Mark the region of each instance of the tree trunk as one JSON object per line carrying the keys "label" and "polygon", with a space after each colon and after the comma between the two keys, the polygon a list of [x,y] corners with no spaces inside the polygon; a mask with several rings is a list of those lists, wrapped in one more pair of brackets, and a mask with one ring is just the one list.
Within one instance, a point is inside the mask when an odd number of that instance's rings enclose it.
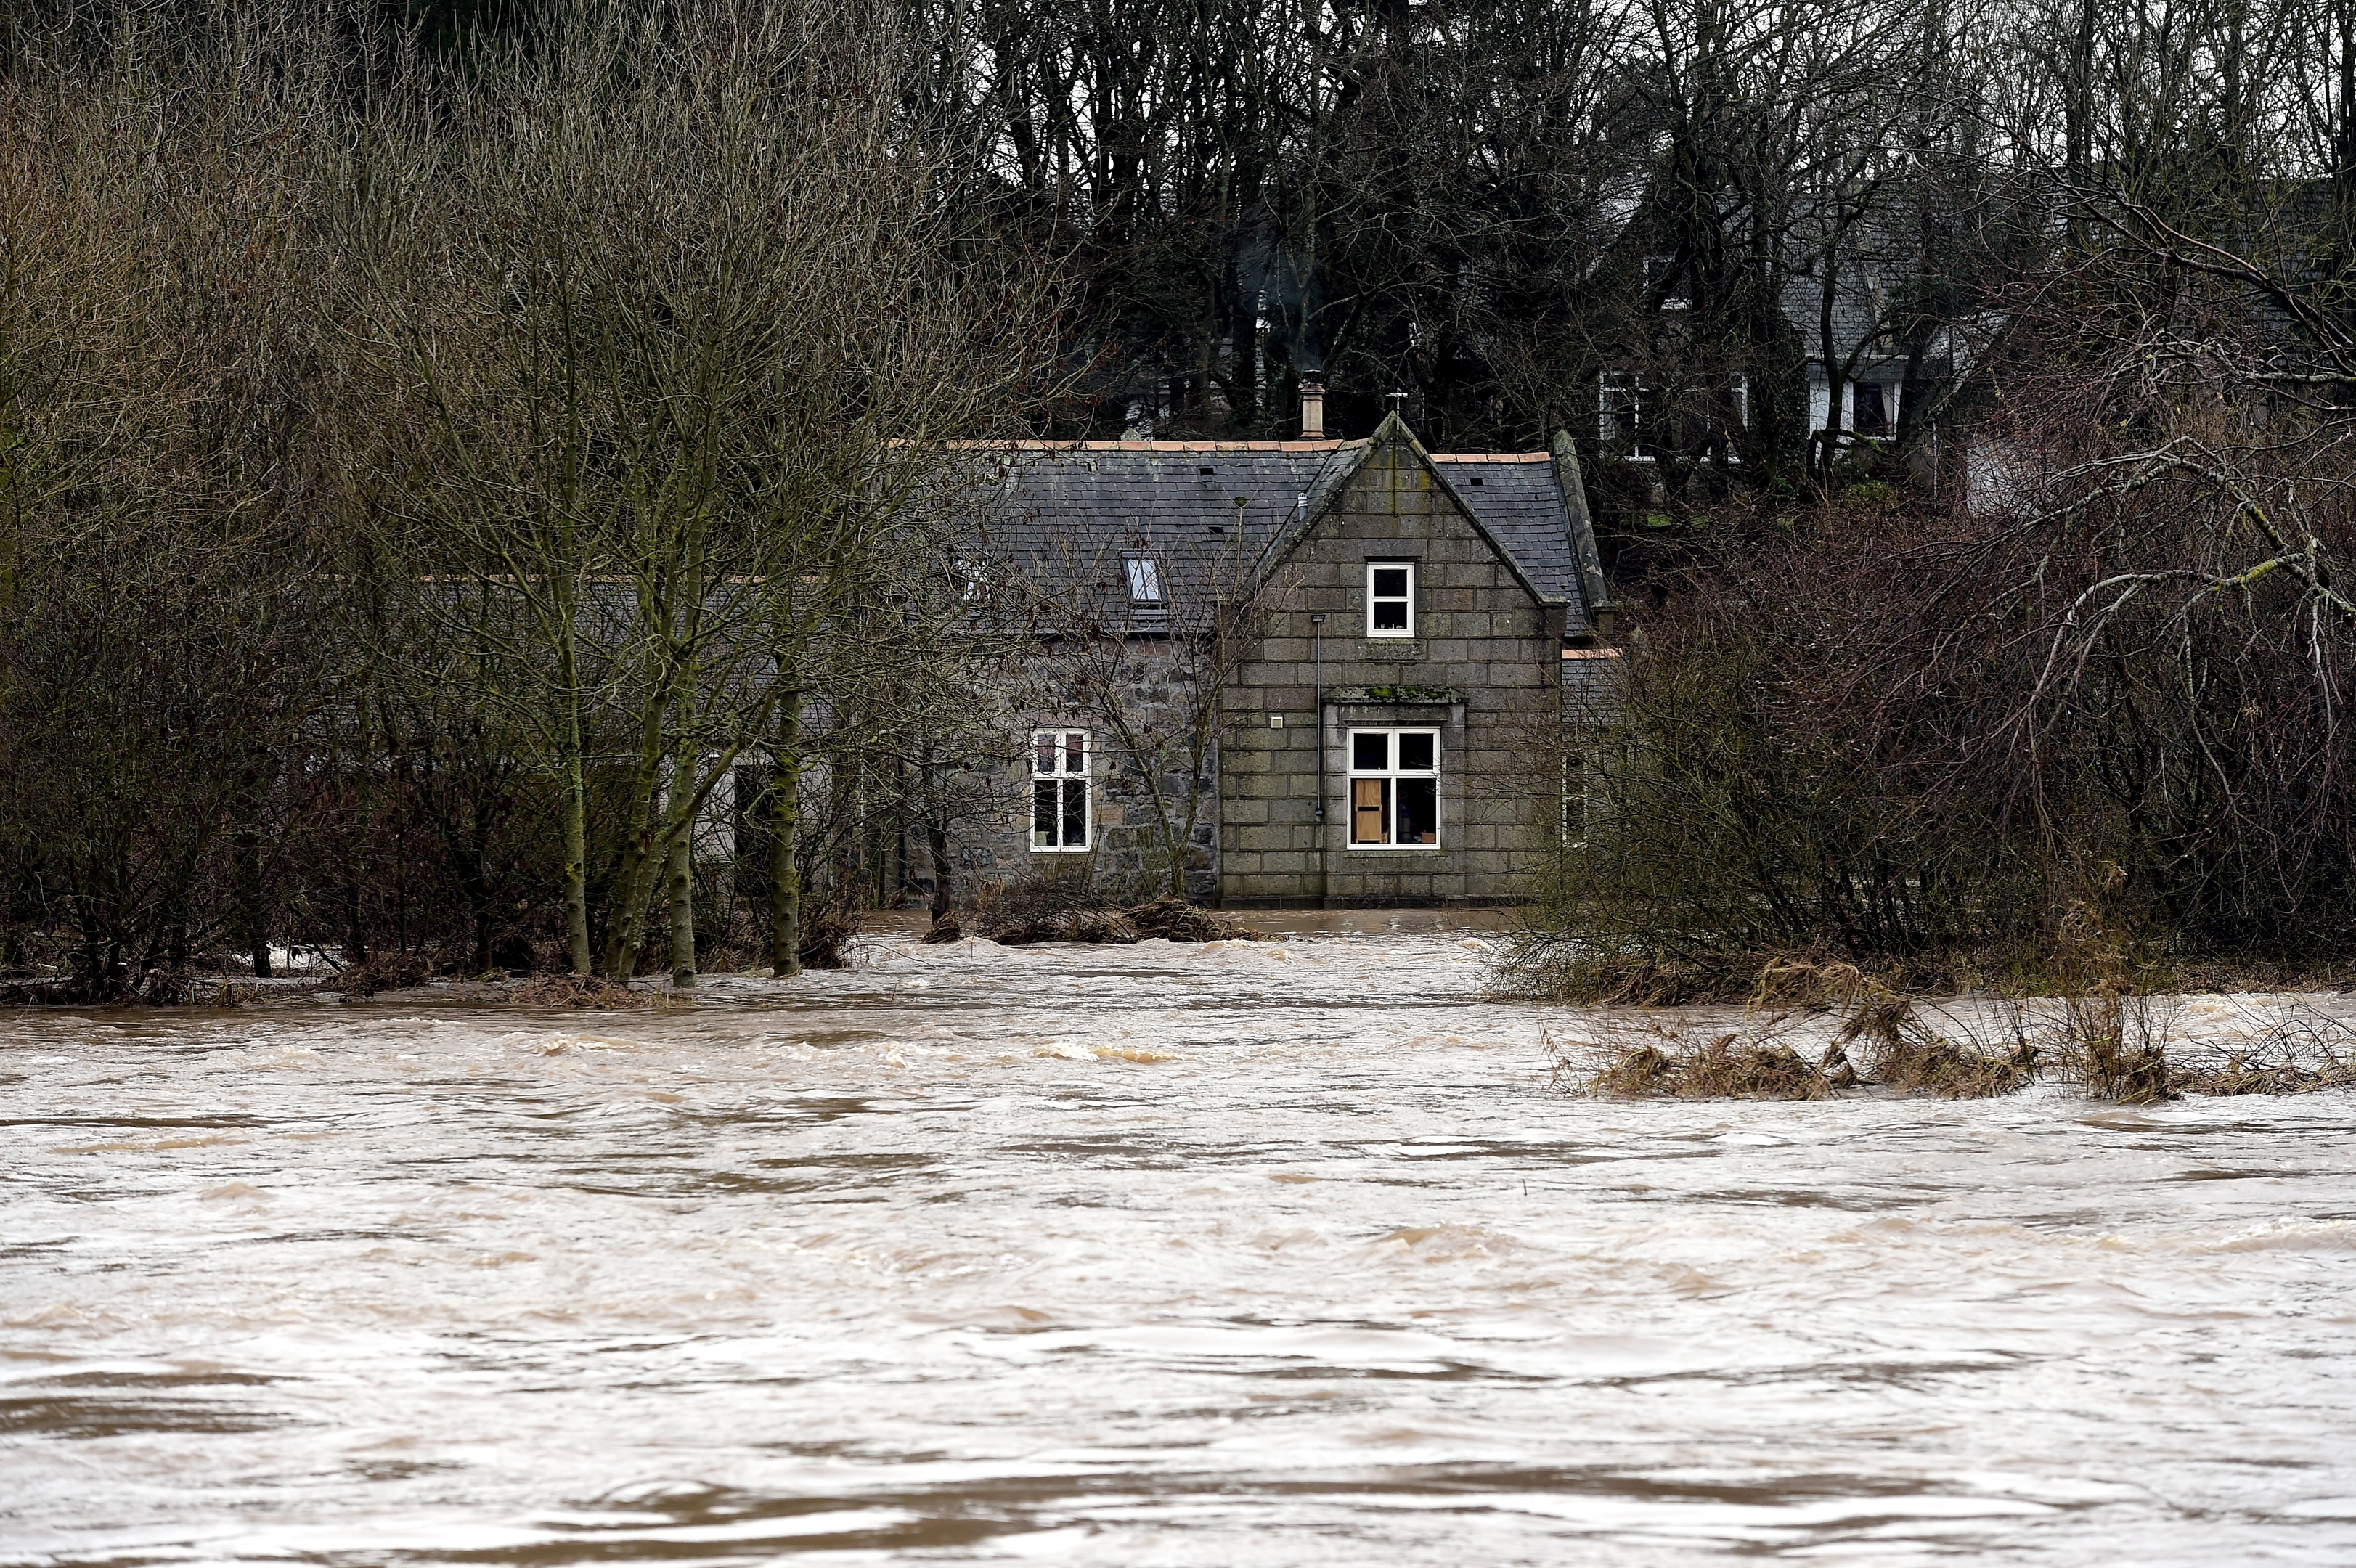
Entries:
{"label": "tree trunk", "polygon": [[953,878],[946,825],[940,818],[928,816],[925,822],[927,848],[932,862],[933,880],[930,911],[933,923],[937,925],[949,915],[953,905]]}
{"label": "tree trunk", "polygon": [[248,822],[236,830],[233,852],[237,889],[236,908],[239,944],[249,955],[255,978],[270,978],[273,975],[269,940],[262,909],[263,880],[261,842],[259,833]]}
{"label": "tree trunk", "polygon": [[770,854],[771,907],[770,955],[774,977],[786,978],[800,973],[801,892],[796,854],[798,822],[801,760],[798,747],[803,700],[799,691],[789,691],[781,701],[771,796],[771,833]]}
{"label": "tree trunk", "polygon": [[660,885],[660,868],[668,841],[657,819],[667,814],[654,801],[661,775],[663,704],[649,703],[642,720],[641,751],[632,776],[627,826],[608,892],[609,912],[604,970],[609,979],[628,980],[634,974],[648,907]]}
{"label": "tree trunk", "polygon": [[[697,976],[692,884],[693,816],[671,837],[668,850],[666,873],[669,914],[669,941],[672,986],[677,989],[693,988]],[[671,784],[672,800],[682,799],[692,787],[692,765],[681,747],[681,754],[674,759]]]}
{"label": "tree trunk", "polygon": [[586,874],[587,857],[585,782],[577,669],[571,637],[561,638],[559,659],[562,698],[561,768],[565,860],[563,876],[568,936],[568,957],[572,973],[586,976],[592,970]]}

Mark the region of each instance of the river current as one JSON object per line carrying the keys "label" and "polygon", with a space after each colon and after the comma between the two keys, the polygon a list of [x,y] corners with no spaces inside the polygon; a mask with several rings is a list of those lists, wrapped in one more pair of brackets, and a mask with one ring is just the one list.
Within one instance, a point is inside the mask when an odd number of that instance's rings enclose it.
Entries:
{"label": "river current", "polygon": [[420,995],[187,1013],[15,1017],[0,1034],[0,1563],[665,1563],[1010,1562],[1135,1565],[1672,1563],[1736,1559],[2110,1564],[2356,1563],[2356,1098],[2339,1093],[2115,1108],[2051,1086],[1989,1102],[1658,1103],[1572,1098],[1551,1085],[1546,1039],[1578,1036],[1580,1014],[1486,997],[1481,938],[1384,921],[1283,942],[1090,949],[873,942],[857,968],[791,984],[710,977],[693,1007],[600,1015],[538,1013]]}

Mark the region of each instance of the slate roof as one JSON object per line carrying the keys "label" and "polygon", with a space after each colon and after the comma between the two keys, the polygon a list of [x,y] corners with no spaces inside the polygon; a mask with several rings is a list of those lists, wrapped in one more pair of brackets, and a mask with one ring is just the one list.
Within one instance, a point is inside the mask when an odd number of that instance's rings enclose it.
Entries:
{"label": "slate roof", "polygon": [[[1374,443],[1363,440],[1308,442],[1016,443],[998,448],[997,473],[981,487],[976,522],[986,548],[1054,575],[1099,563],[1108,571],[1124,554],[1149,554],[1161,562],[1172,598],[1200,596],[1210,582],[1233,582],[1289,526],[1321,512]],[[1568,509],[1548,453],[1432,454],[1439,473],[1542,595],[1569,601],[1570,631],[1586,631]]]}
{"label": "slate roof", "polygon": [[1569,522],[1569,511],[1551,456],[1545,453],[1498,454],[1431,454],[1441,475],[1543,595],[1568,599],[1572,608],[1572,632],[1584,630],[1584,615]]}

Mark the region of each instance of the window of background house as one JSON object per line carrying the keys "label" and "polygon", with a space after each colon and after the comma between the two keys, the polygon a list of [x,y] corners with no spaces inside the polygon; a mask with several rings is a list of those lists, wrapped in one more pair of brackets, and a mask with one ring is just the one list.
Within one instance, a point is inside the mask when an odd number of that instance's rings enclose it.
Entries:
{"label": "window of background house", "polygon": [[1372,561],[1368,562],[1367,635],[1376,638],[1411,638],[1414,634],[1414,563],[1402,561]]}
{"label": "window of background house", "polygon": [[1076,731],[1034,731],[1033,761],[1033,849],[1052,851],[1086,850],[1090,847],[1091,812],[1089,785],[1092,755],[1087,732]]}
{"label": "window of background house", "polygon": [[1350,844],[1355,848],[1438,847],[1438,730],[1358,730],[1349,731]]}
{"label": "window of background house", "polygon": [[1666,309],[1687,309],[1690,303],[1688,293],[1683,286],[1683,271],[1675,256],[1655,254],[1644,257],[1644,278],[1646,291],[1662,291],[1662,306]]}
{"label": "window of background house", "polygon": [[1562,757],[1561,795],[1561,842],[1567,848],[1578,848],[1584,844],[1587,835],[1588,794],[1584,756],[1570,751]]}
{"label": "window of background house", "polygon": [[1890,421],[1885,387],[1877,383],[1857,383],[1854,389],[1853,400],[1854,418],[1852,423],[1856,434],[1866,437],[1884,437],[1890,432]]}
{"label": "window of background house", "polygon": [[1627,457],[1650,460],[1652,450],[1646,421],[1646,405],[1651,400],[1650,389],[1644,388],[1634,371],[1605,371],[1601,378],[1599,438],[1608,447]]}
{"label": "window of background house", "polygon": [[1149,557],[1127,557],[1122,560],[1130,603],[1137,608],[1160,607],[1165,603],[1161,571],[1157,560]]}

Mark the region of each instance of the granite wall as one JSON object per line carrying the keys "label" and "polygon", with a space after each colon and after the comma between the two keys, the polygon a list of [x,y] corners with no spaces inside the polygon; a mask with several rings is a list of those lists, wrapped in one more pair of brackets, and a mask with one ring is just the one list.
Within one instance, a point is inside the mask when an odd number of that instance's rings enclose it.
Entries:
{"label": "granite wall", "polygon": [[[1559,803],[1537,778],[1531,737],[1559,720],[1559,664],[1565,607],[1541,602],[1467,518],[1408,442],[1382,441],[1280,568],[1294,591],[1282,596],[1261,645],[1229,682],[1224,696],[1228,743],[1220,781],[1219,889],[1226,904],[1413,905],[1518,899],[1559,836]],[[1352,848],[1348,842],[1346,732],[1357,726],[1430,726],[1440,730],[1440,842],[1433,848]],[[1366,637],[1366,567],[1373,559],[1417,562],[1415,638],[1398,641]],[[1323,612],[1323,709],[1319,704],[1318,612]]]}

